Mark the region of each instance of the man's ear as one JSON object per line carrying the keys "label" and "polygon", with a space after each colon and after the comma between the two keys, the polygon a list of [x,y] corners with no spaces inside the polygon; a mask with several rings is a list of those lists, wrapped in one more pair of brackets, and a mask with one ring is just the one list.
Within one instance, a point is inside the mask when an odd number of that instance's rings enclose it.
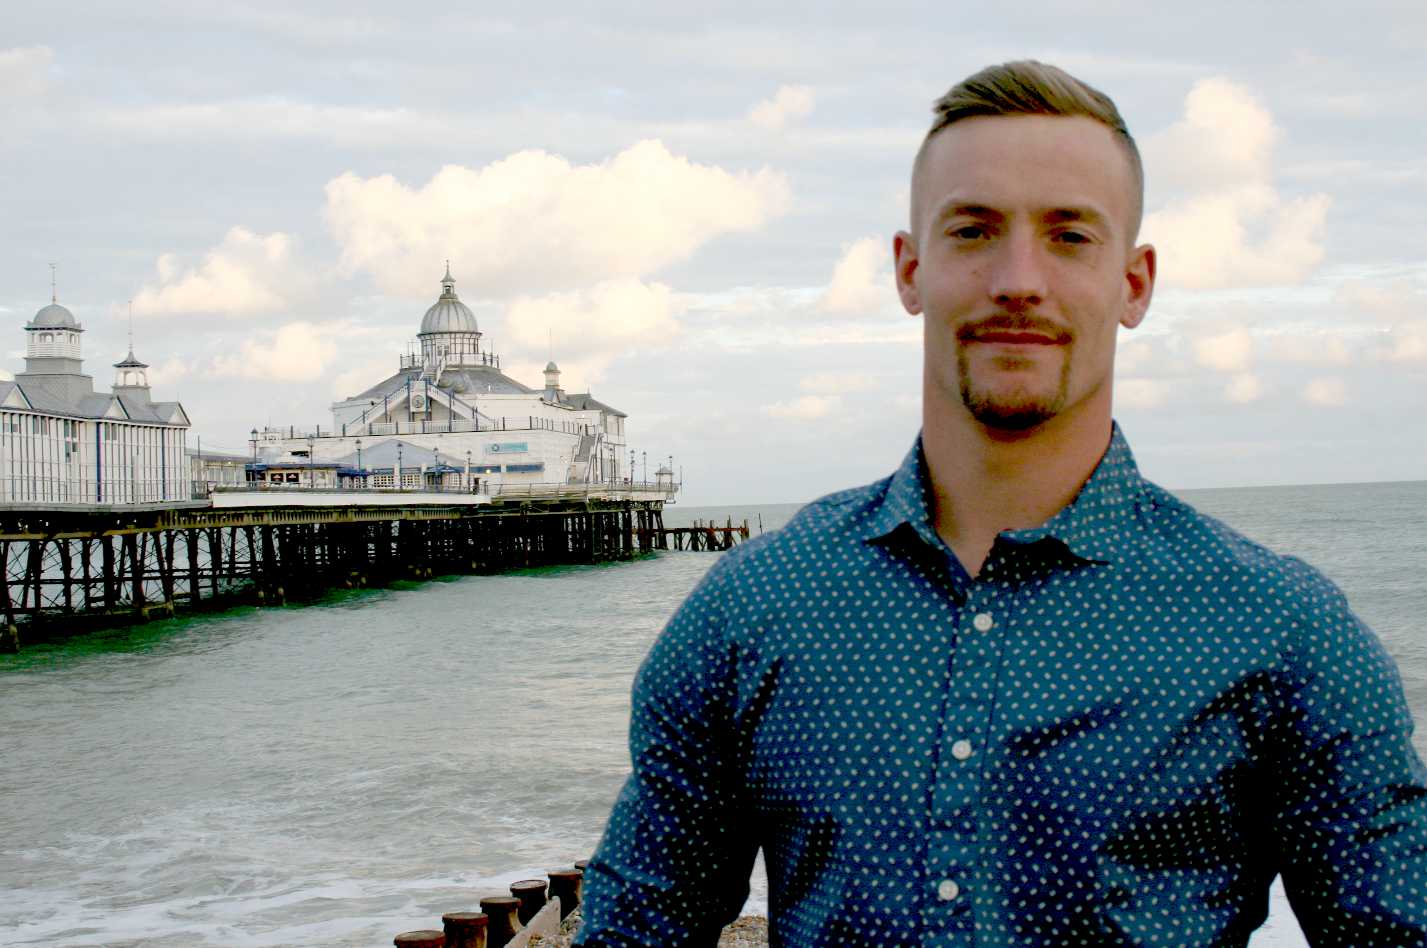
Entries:
{"label": "man's ear", "polygon": [[1157,259],[1154,247],[1149,244],[1143,244],[1133,249],[1127,263],[1125,276],[1128,292],[1120,322],[1124,328],[1133,329],[1143,321],[1151,302],[1156,276]]}
{"label": "man's ear", "polygon": [[899,231],[894,237],[893,246],[895,275],[898,293],[904,308],[911,314],[916,315],[922,313],[922,306],[914,277],[919,262],[913,238],[907,231]]}

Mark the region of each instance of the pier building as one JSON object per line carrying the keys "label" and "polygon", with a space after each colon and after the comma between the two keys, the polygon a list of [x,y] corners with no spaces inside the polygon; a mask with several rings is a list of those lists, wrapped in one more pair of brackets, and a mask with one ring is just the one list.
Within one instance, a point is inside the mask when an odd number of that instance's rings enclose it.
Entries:
{"label": "pier building", "polygon": [[612,486],[632,483],[637,476],[627,454],[626,414],[586,393],[571,393],[562,388],[560,367],[552,360],[545,366],[542,387],[530,387],[503,372],[500,359],[485,340],[472,310],[460,300],[448,263],[437,300],[424,313],[417,336],[419,350],[399,356],[396,372],[357,394],[333,404],[330,429],[269,428],[252,430],[252,480],[265,482],[334,483],[373,487],[476,486],[495,495],[543,484]]}
{"label": "pier building", "polygon": [[26,326],[25,370],[0,383],[0,503],[36,504],[40,506],[142,504],[190,500],[190,468],[185,456],[185,437],[191,422],[178,401],[153,401],[147,377],[148,366],[135,357],[132,344],[125,358],[116,364],[112,392],[96,391],[92,377],[83,372],[82,337],[84,330],[72,312],[52,297],[52,302],[40,309]]}

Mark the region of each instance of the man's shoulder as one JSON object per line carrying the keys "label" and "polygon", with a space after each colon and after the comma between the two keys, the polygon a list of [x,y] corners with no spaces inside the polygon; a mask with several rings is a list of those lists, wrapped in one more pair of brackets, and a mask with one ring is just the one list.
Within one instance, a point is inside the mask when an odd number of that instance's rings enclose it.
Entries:
{"label": "man's shoulder", "polygon": [[875,482],[830,493],[801,507],[784,526],[751,539],[726,553],[712,572],[715,578],[728,579],[775,570],[780,573],[816,567],[817,563],[852,544],[859,544],[871,533],[870,519],[878,510],[891,479],[891,475]]}
{"label": "man's shoulder", "polygon": [[1267,592],[1272,591],[1314,598],[1325,596],[1336,598],[1342,596],[1337,587],[1318,570],[1294,555],[1276,551],[1156,484],[1143,480],[1140,526],[1144,540],[1153,546],[1155,555],[1172,568],[1186,573],[1218,575],[1222,580],[1252,583]]}

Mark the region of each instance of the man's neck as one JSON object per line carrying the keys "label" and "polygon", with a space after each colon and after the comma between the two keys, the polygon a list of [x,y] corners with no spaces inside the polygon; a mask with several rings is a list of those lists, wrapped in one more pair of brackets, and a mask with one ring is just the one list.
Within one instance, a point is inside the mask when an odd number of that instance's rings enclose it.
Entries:
{"label": "man's neck", "polygon": [[1112,428],[1108,402],[1098,411],[1088,404],[1079,407],[1092,410],[1065,413],[1030,431],[998,432],[978,423],[959,405],[942,410],[925,401],[923,425],[923,448],[934,493],[934,526],[970,575],[977,576],[999,532],[1034,527],[1046,522],[1074,499],[1107,450]]}

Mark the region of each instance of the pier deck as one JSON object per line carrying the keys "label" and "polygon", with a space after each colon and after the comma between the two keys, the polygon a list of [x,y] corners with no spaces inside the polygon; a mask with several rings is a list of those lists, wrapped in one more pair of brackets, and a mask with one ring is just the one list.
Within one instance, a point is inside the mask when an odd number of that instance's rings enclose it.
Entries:
{"label": "pier deck", "polygon": [[[62,635],[104,625],[173,615],[176,611],[244,601],[270,605],[315,597],[332,588],[379,585],[398,579],[487,572],[538,565],[600,562],[667,548],[673,533],[662,526],[663,490],[552,485],[488,494],[398,491],[244,490],[214,492],[213,500],[117,507],[9,505],[0,507],[0,613],[0,650],[17,650],[21,641]],[[734,539],[705,531],[694,548],[719,550]]]}

